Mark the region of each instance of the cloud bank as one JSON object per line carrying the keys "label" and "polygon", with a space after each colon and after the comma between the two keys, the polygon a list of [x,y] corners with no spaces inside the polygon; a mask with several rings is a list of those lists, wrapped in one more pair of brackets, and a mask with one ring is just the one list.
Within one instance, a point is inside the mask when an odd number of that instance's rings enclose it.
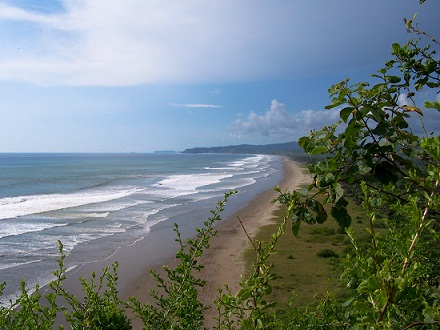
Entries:
{"label": "cloud bank", "polygon": [[251,112],[245,120],[237,119],[233,124],[230,129],[231,134],[237,138],[242,138],[250,136],[267,136],[284,138],[284,140],[295,140],[302,136],[307,135],[312,129],[321,129],[323,126],[332,124],[339,119],[339,112],[336,110],[331,111],[325,110],[304,110],[295,114],[288,113],[285,105],[276,100],[272,100],[270,108],[267,112],[261,115]]}
{"label": "cloud bank", "polygon": [[[229,128],[231,136],[235,138],[242,139],[258,137],[264,137],[271,140],[286,141],[295,141],[300,137],[308,135],[311,130],[320,130],[325,126],[333,124],[340,120],[339,113],[340,109],[324,110],[303,110],[294,114],[288,112],[285,105],[274,99],[271,103],[270,109],[262,115],[258,115],[254,112],[250,112],[246,119],[237,118]],[[426,130],[427,135],[438,133],[440,125],[440,118],[436,109],[423,109],[423,114],[424,130],[416,113],[411,113],[409,118],[407,119],[411,126],[413,133],[423,136]],[[400,94],[399,101],[399,105],[412,105],[412,101],[407,99],[406,95]]]}
{"label": "cloud bank", "polygon": [[[363,67],[375,57],[382,62],[382,55],[389,53],[388,45],[404,32],[402,18],[413,14],[418,8],[415,1],[401,0],[390,1],[374,0],[353,3],[341,0],[334,0],[330,6],[327,0],[305,1],[269,1],[264,2],[223,0],[205,1],[173,1],[115,0],[110,2],[101,0],[58,1],[62,10],[42,11],[6,3],[0,4],[0,40],[3,52],[0,61],[0,80],[18,80],[51,85],[106,85],[119,86],[149,83],[182,83],[243,81],[288,78],[307,75],[317,71],[322,72],[338,70],[343,67]],[[419,11],[431,11],[429,2]]]}

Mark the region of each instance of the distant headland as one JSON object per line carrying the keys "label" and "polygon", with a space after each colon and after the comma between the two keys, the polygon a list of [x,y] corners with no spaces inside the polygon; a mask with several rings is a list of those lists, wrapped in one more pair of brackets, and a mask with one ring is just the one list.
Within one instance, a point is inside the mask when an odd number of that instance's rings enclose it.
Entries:
{"label": "distant headland", "polygon": [[304,153],[303,149],[299,146],[297,142],[288,142],[284,143],[261,145],[254,145],[246,144],[225,146],[213,147],[199,147],[187,149],[181,153],[220,153],[243,154],[264,154],[279,155],[294,156],[303,155]]}

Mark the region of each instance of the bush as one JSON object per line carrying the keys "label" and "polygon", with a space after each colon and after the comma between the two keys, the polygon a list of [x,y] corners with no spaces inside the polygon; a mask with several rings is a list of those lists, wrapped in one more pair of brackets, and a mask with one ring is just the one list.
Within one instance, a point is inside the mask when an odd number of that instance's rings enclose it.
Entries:
{"label": "bush", "polygon": [[334,228],[322,227],[314,227],[309,230],[309,233],[312,235],[316,235],[329,236],[336,235],[336,231]]}
{"label": "bush", "polygon": [[339,256],[336,252],[330,249],[323,249],[319,251],[318,250],[317,255],[318,257],[327,258],[332,258],[330,257],[338,258]]}

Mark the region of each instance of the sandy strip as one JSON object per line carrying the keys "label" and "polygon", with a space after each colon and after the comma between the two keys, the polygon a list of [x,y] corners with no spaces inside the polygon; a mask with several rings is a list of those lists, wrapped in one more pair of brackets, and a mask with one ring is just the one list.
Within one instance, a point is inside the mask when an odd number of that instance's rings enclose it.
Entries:
{"label": "sandy strip", "polygon": [[[279,204],[270,203],[279,194],[271,189],[260,194],[245,207],[229,218],[223,221],[216,227],[218,234],[211,241],[211,248],[203,255],[201,263],[205,265],[205,269],[199,275],[208,282],[199,295],[203,304],[210,305],[217,295],[217,289],[227,284],[236,293],[241,275],[244,271],[242,253],[249,242],[237,218],[239,216],[250,236],[254,235],[261,226],[267,223],[273,217],[273,212],[279,208]],[[119,264],[118,280],[118,287],[121,299],[133,296],[142,302],[152,302],[148,292],[152,288],[156,288],[156,284],[147,271],[151,268],[159,270],[163,264],[173,265],[176,261],[173,257],[178,248],[175,242],[167,242],[163,249],[162,254],[157,254],[157,247],[164,244],[159,234],[155,242],[150,239],[143,239],[132,245],[121,249],[111,258],[98,262],[86,265],[73,274],[69,276],[65,283],[66,288],[70,291],[80,295],[82,291],[78,279],[81,276],[88,279],[94,270],[99,274],[99,270],[110,265],[117,260]],[[310,178],[298,164],[286,159],[284,163],[284,176],[279,185],[283,192],[286,189],[292,190],[310,182]],[[142,324],[135,317],[132,321],[133,329],[142,329]],[[206,325],[210,328],[212,324],[209,320],[216,314],[206,314],[207,321]],[[148,260],[148,264],[144,261]]]}
{"label": "sandy strip", "polygon": [[[237,217],[242,221],[246,230],[251,237],[255,236],[260,227],[269,223],[273,216],[275,211],[279,209],[280,203],[270,203],[279,195],[275,190],[271,189],[260,194],[246,206],[219,226],[217,236],[212,239],[211,243],[211,247],[203,256],[201,262],[205,267],[201,275],[207,282],[201,293],[201,300],[204,304],[209,305],[213,302],[218,293],[218,289],[227,284],[233,293],[237,292],[239,288],[240,275],[244,274],[245,268],[243,256],[244,250],[250,246],[250,242],[240,224]],[[286,159],[284,162],[284,176],[279,185],[282,191],[295,189],[310,182],[310,178],[300,166],[296,162]],[[216,317],[216,311],[211,310],[206,313],[206,320],[205,324],[208,329],[214,325],[212,317]]]}

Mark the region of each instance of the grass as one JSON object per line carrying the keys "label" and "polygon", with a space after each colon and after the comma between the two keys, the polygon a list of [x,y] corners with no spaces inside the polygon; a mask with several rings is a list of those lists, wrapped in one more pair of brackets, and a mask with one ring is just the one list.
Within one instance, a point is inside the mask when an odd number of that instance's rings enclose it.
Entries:
{"label": "grass", "polygon": [[[273,283],[273,290],[271,299],[275,300],[279,309],[284,309],[293,293],[295,294],[294,307],[310,307],[317,303],[317,298],[330,294],[337,299],[345,302],[346,294],[345,287],[340,284],[338,280],[341,270],[339,266],[340,258],[352,247],[348,235],[339,233],[339,225],[330,217],[325,223],[313,225],[302,224],[298,237],[294,237],[289,227],[280,239],[276,247],[276,254],[270,258],[274,266],[273,271],[278,277]],[[276,231],[283,216],[283,210],[281,209],[274,214],[270,224],[260,228],[259,232],[254,239],[259,240],[268,240],[272,234]],[[368,225],[368,220],[362,212],[362,208],[351,201],[349,211],[353,218],[352,226],[355,231],[359,232]],[[256,257],[254,251],[250,248],[245,253],[245,259],[250,269]],[[328,258],[318,256],[325,251]]]}

